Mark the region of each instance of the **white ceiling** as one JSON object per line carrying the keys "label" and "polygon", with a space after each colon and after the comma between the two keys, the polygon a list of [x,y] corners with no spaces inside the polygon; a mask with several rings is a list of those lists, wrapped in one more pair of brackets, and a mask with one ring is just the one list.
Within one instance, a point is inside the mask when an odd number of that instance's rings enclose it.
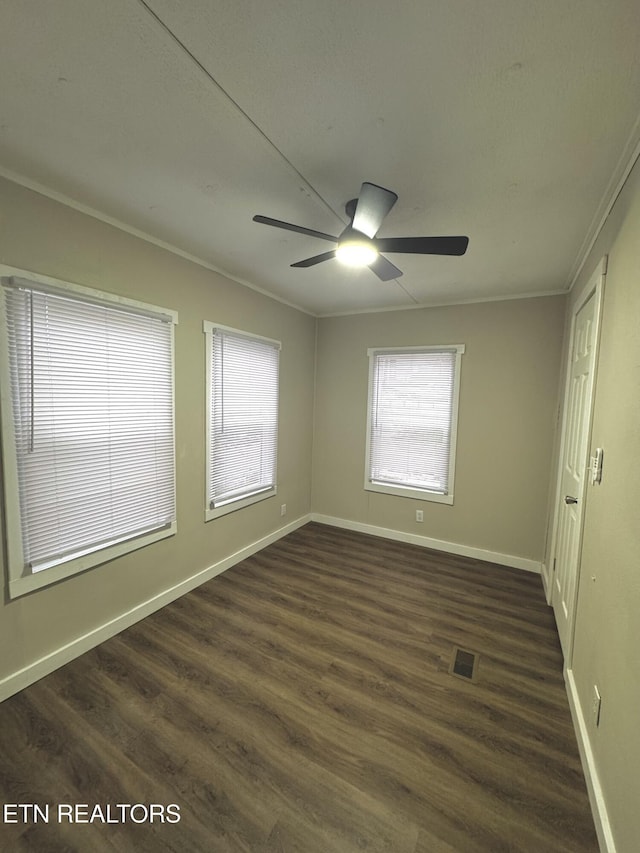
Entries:
{"label": "white ceiling", "polygon": [[[566,291],[640,139],[640,8],[636,0],[484,0],[348,0],[4,0],[0,6],[0,170],[111,218],[314,314],[325,314]],[[309,269],[291,269],[288,264],[330,249],[331,244],[251,222],[256,212],[337,235],[345,225],[344,205],[366,180],[395,190],[400,198],[381,228],[380,236],[467,234],[471,244],[465,257],[390,255],[405,274],[396,281],[382,283],[367,269],[352,272],[333,260]]]}

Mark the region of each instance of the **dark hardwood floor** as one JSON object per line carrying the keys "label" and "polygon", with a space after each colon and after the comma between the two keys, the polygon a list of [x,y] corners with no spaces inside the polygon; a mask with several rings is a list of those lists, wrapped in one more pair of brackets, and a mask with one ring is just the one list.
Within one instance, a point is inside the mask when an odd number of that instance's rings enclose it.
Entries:
{"label": "dark hardwood floor", "polygon": [[[589,853],[598,849],[563,682],[560,647],[539,576],[311,523],[21,692],[0,705],[0,785],[3,804],[50,804],[49,822],[0,823],[2,851],[142,851],[286,853],[475,853],[509,851],[528,853]],[[58,804],[112,805],[142,804],[120,823],[57,821]],[[475,683],[448,674],[455,645],[478,654]],[[179,805],[180,822],[142,821],[150,805]]]}

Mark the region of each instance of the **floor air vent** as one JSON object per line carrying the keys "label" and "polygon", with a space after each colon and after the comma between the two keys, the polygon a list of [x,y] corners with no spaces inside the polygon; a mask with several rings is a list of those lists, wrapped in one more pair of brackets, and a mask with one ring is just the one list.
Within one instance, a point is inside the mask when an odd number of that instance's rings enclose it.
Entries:
{"label": "floor air vent", "polygon": [[477,664],[479,656],[475,653],[455,646],[453,652],[453,658],[449,670],[450,674],[468,681],[476,681],[477,677]]}

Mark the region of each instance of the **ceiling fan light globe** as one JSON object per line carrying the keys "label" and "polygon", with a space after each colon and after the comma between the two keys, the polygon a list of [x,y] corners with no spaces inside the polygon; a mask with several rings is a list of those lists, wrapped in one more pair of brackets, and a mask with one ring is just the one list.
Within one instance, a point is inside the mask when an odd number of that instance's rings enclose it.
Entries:
{"label": "ceiling fan light globe", "polygon": [[361,240],[349,240],[341,242],[338,246],[335,254],[337,259],[343,264],[354,267],[360,267],[369,266],[378,257],[378,252],[370,241],[363,239]]}

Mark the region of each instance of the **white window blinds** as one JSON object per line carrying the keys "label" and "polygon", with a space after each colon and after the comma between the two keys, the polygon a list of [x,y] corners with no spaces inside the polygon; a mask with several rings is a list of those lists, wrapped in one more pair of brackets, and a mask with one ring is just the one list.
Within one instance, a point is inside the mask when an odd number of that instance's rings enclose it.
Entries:
{"label": "white window blinds", "polygon": [[279,343],[228,329],[205,324],[208,340],[210,386],[209,391],[208,458],[208,503],[210,511],[255,496],[267,496],[275,491],[276,481],[278,406]]}
{"label": "white window blinds", "polygon": [[463,347],[441,349],[371,350],[370,387],[369,391],[368,488],[381,486],[380,491],[392,491],[394,487],[445,496],[450,494],[452,483],[457,396],[458,363]]}
{"label": "white window blinds", "polygon": [[38,285],[12,281],[4,288],[13,426],[23,561],[22,574],[36,573],[80,558],[80,569],[87,566],[86,557],[121,542],[170,527],[175,519],[173,393],[173,318],[144,313],[121,304],[104,302],[71,292],[62,294],[38,289]]}

